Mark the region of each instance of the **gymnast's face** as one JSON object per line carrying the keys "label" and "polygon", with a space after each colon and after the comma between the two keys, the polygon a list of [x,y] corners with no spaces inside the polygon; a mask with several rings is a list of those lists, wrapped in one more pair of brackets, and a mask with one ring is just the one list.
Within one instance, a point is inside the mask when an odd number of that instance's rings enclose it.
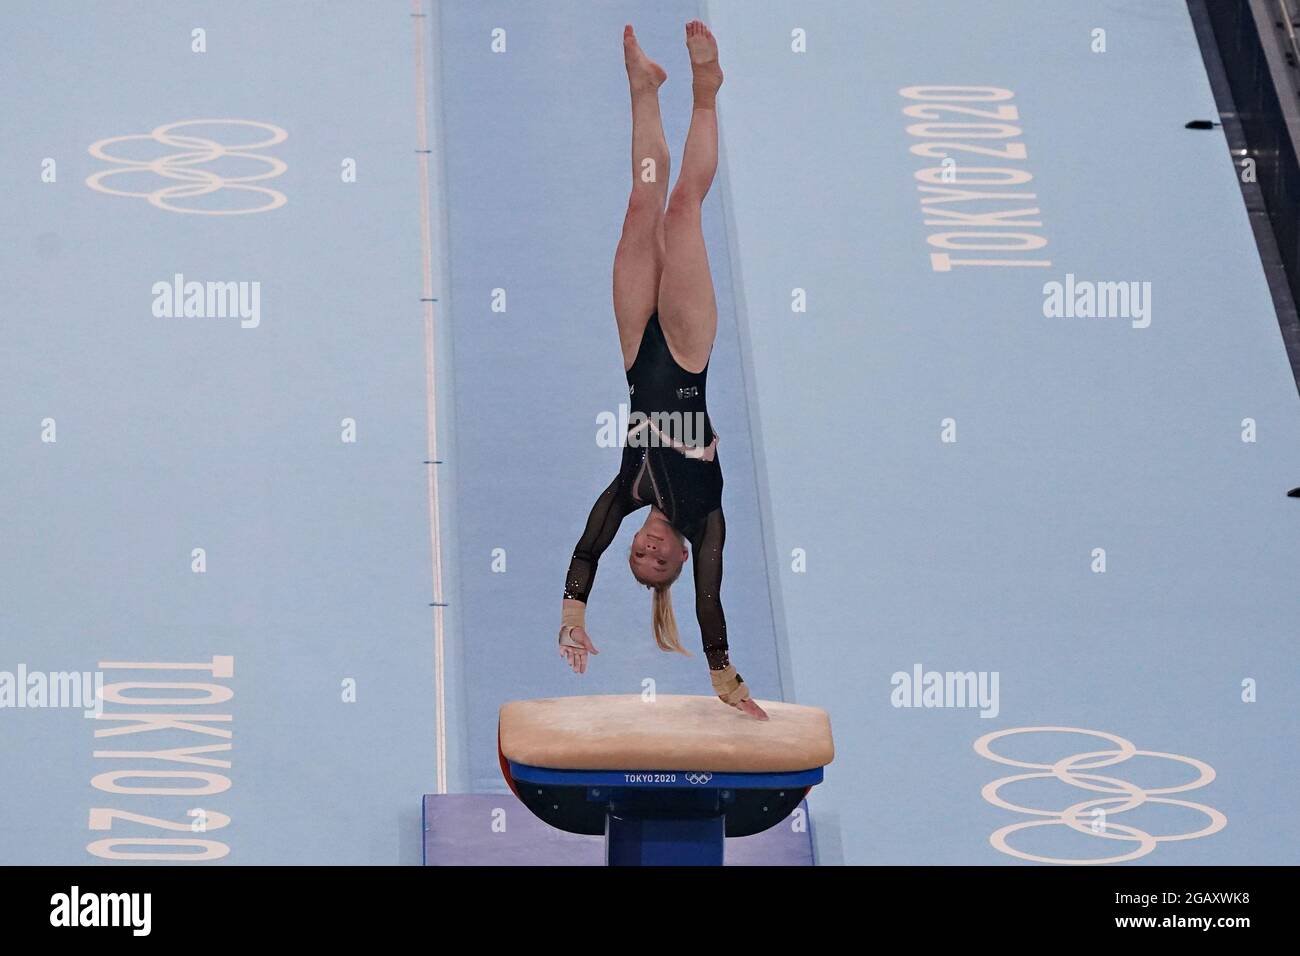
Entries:
{"label": "gymnast's face", "polygon": [[634,536],[629,558],[629,563],[634,575],[643,585],[659,586],[675,580],[688,556],[688,552],[681,537],[666,519],[656,511],[652,511],[645,523]]}

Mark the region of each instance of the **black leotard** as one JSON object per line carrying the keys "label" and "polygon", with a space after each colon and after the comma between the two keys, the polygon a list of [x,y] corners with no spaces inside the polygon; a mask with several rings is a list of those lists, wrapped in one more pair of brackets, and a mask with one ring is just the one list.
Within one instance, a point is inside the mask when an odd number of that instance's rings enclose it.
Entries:
{"label": "black leotard", "polygon": [[[721,505],[723,478],[716,450],[712,461],[694,458],[663,444],[638,447],[630,442],[623,446],[620,471],[592,507],[584,532],[573,553],[566,580],[564,598],[587,602],[600,557],[613,540],[625,515],[653,503],[691,544],[696,598],[696,613],[710,669],[723,669],[729,664],[725,619],[720,597],[726,525]],[[705,388],[707,368],[696,374],[683,369],[672,357],[656,313],[648,320],[634,364],[627,371],[631,411],[629,433],[637,427],[636,415],[653,416],[661,431],[683,444],[704,447],[713,441],[714,433],[707,414]]]}
{"label": "black leotard", "polygon": [[635,360],[626,373],[629,390],[631,412],[661,416],[661,428],[671,428],[673,439],[688,445],[706,446],[713,440],[713,430],[707,411],[706,390],[707,368],[698,373],[689,372],[680,366],[672,356],[656,311],[646,324]]}

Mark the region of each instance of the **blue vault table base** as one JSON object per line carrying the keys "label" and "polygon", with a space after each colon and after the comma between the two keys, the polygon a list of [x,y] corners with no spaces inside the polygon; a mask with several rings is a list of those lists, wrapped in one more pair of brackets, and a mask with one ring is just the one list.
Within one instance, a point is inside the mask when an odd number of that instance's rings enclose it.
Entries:
{"label": "blue vault table base", "polygon": [[502,758],[502,769],[511,788],[528,809],[551,826],[573,833],[604,835],[607,865],[723,865],[725,838],[757,834],[787,818],[813,786],[824,778],[822,768],[776,773],[717,773],[709,771],[567,770],[529,766]]}

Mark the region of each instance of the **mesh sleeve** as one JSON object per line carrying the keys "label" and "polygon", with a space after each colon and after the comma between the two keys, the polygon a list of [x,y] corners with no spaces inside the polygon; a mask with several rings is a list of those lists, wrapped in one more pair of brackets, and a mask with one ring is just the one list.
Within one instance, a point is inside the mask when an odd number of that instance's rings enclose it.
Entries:
{"label": "mesh sleeve", "polygon": [[726,530],[723,512],[719,507],[701,521],[691,538],[696,599],[696,614],[702,637],[703,647],[710,669],[724,669],[729,663],[729,657],[725,617],[720,596]]}
{"label": "mesh sleeve", "polygon": [[583,533],[573,552],[565,583],[564,598],[586,602],[590,593],[600,557],[612,542],[617,533],[623,519],[631,509],[621,472],[597,499],[591,510]]}

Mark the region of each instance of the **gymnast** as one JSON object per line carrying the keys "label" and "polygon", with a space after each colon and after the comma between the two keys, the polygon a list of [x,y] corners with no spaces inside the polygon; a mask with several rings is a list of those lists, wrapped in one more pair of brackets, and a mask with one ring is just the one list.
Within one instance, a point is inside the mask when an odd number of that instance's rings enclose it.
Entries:
{"label": "gymnast", "polygon": [[632,188],[613,267],[613,303],[630,398],[629,429],[618,474],[597,499],[571,560],[565,584],[559,650],[576,673],[585,673],[589,655],[598,653],[585,627],[585,609],[601,554],[609,547],[626,515],[648,504],[650,513],[634,537],[627,560],[635,580],[653,591],[652,627],[659,648],[685,654],[675,623],[670,592],[688,556],[687,541],[693,560],[697,616],[713,688],[722,701],[759,720],[767,717],[730,661],[720,594],[725,536],[718,440],[707,414],[705,382],[717,325],[717,310],[702,228],[702,203],[715,175],[718,153],[716,94],[723,80],[715,38],[700,20],[686,23],[686,42],[692,69],[693,108],[677,183],[668,198],[669,154],[661,123],[658,90],[667,74],[640,49],[631,26],[625,27],[623,40],[632,111]]}

